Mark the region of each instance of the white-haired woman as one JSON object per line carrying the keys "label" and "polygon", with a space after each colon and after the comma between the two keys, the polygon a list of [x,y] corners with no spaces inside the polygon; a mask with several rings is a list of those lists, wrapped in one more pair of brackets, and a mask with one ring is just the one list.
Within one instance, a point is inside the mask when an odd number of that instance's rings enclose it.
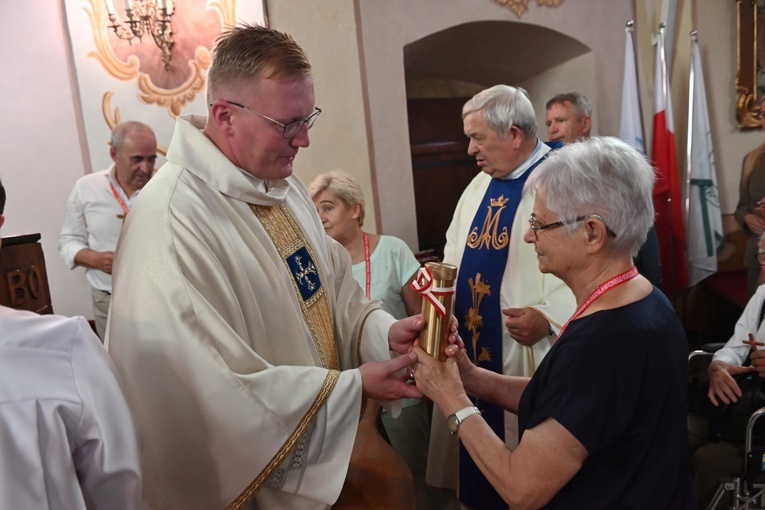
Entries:
{"label": "white-haired woman", "polygon": [[[597,138],[564,147],[549,157],[530,177],[523,192],[535,194],[534,208],[524,240],[535,245],[540,269],[561,278],[576,296],[577,309],[532,378],[509,377],[476,368],[457,345],[447,347],[448,361],[440,364],[418,348],[415,375],[418,389],[436,402],[483,473],[512,508],[599,509],[624,508],[659,510],[697,508],[690,475],[686,423],[687,339],[675,312],[663,294],[637,273],[632,260],[653,222],[653,170],[641,155],[616,138]],[[473,408],[468,395],[490,400],[519,415],[520,444],[515,450],[508,449]]]}

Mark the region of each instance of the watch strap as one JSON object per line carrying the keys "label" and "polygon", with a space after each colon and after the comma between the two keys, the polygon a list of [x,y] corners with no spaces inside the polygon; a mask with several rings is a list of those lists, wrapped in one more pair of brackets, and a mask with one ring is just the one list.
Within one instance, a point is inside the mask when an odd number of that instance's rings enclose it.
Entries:
{"label": "watch strap", "polygon": [[457,411],[453,416],[454,429],[451,433],[455,434],[458,432],[461,425],[464,420],[473,415],[478,414],[478,415],[482,414],[479,408],[475,406],[468,406]]}

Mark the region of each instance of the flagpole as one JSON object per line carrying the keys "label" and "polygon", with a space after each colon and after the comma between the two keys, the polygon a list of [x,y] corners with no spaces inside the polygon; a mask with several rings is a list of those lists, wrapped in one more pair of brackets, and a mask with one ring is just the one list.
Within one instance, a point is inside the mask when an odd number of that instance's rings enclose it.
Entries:
{"label": "flagpole", "polygon": [[[645,146],[645,133],[642,112],[642,100],[638,89],[636,90],[637,106],[638,104],[639,133],[642,146],[641,151],[644,155],[647,153]],[[626,23],[626,29],[628,30],[630,39],[632,44],[633,54],[633,60],[635,76],[635,83],[639,88],[639,75],[637,63],[637,60],[634,49],[634,27],[635,23],[633,19],[629,19]]]}
{"label": "flagpole", "polygon": [[619,137],[631,146],[640,151],[642,155],[647,155],[642,105],[639,86],[637,62],[633,37],[635,21],[631,19],[625,23],[625,52],[622,91],[622,101]]}
{"label": "flagpole", "polygon": [[[688,128],[686,148],[686,176],[684,194],[684,221],[686,232],[689,232],[689,226],[690,185],[692,170],[692,157],[691,159],[694,125],[693,125],[695,82],[694,78],[695,68],[694,58],[691,58],[690,66],[688,116]],[[691,49],[693,54],[693,46],[698,42],[698,31],[694,30],[690,32],[691,38]]]}
{"label": "flagpole", "polygon": [[[661,72],[661,83],[662,89],[661,93],[665,100],[665,104],[667,115],[674,115],[670,110],[669,99],[669,92],[666,88],[669,79],[666,61],[666,49],[664,46],[664,41],[666,24],[661,21],[659,28],[657,44],[661,46],[659,54],[660,61],[657,65],[657,72]],[[671,226],[670,228],[670,239],[667,245],[668,249],[669,271],[669,288],[671,293],[677,293],[676,283],[676,270],[674,262],[675,258],[675,248],[674,244],[671,240]],[[668,192],[666,200],[668,203],[667,211],[671,217],[671,192]],[[668,180],[668,174],[663,177]],[[654,130],[654,138],[657,136]],[[671,221],[668,217],[666,221]]]}
{"label": "flagpole", "polygon": [[666,55],[666,62],[667,72],[671,74],[672,64],[672,58],[674,54],[674,50],[675,46],[674,42],[675,38],[674,36],[675,32],[677,8],[677,0],[663,0],[662,5],[662,13],[661,15],[662,21],[665,26],[664,46]]}

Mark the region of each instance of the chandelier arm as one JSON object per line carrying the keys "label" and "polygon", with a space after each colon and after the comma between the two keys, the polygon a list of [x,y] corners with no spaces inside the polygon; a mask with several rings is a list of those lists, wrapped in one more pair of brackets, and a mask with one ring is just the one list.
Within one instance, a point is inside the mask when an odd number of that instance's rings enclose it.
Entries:
{"label": "chandelier arm", "polygon": [[[166,6],[158,7],[157,0],[132,0],[130,8],[126,10],[127,20],[122,24],[118,22],[116,14],[109,11],[110,27],[119,39],[126,40],[131,44],[134,38],[138,38],[141,43],[144,35],[150,34],[155,43],[161,51],[165,70],[169,70],[174,43],[171,16],[176,13],[174,8],[169,14]],[[105,0],[108,9],[109,1]]]}

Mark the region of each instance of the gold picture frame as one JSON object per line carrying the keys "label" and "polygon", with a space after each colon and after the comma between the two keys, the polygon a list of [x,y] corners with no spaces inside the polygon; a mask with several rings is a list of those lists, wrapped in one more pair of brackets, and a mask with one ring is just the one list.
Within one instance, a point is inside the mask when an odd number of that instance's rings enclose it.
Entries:
{"label": "gold picture frame", "polygon": [[736,117],[739,130],[759,129],[761,125],[759,110],[759,104],[762,98],[762,92],[758,82],[758,77],[765,74],[765,44],[760,40],[765,34],[765,30],[761,30],[765,15],[758,7],[756,0],[737,0],[737,29],[738,34],[737,51],[736,106]]}

